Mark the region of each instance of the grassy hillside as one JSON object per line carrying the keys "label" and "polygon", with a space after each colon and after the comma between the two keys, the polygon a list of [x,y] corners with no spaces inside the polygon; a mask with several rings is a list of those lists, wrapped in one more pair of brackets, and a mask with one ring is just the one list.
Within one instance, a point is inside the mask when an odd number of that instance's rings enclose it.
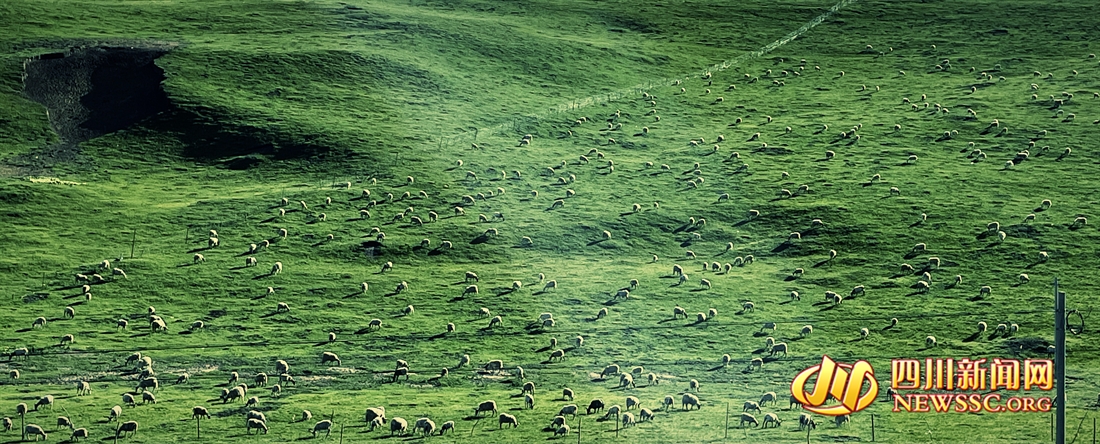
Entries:
{"label": "grassy hillside", "polygon": [[[629,394],[654,411],[668,394],[679,400],[693,378],[700,382],[701,410],[658,412],[656,420],[623,430],[595,415],[580,415],[581,441],[718,442],[725,440],[725,404],[732,405],[729,439],[801,442],[797,414],[784,403],[792,377],[827,354],[844,363],[868,358],[887,385],[891,358],[1044,357],[1053,338],[1050,281],[1059,279],[1072,307],[1089,315],[1097,288],[1090,278],[1100,233],[1075,218],[1097,215],[1095,168],[1100,70],[1088,32],[1099,24],[1079,3],[856,2],[793,41],[764,56],[700,76],[702,69],[771,43],[832,6],[831,2],[652,3],[620,2],[229,2],[199,5],[180,2],[16,2],[1,4],[5,110],[0,126],[5,176],[0,180],[2,292],[10,302],[0,321],[8,351],[29,346],[33,356],[0,363],[21,375],[0,384],[0,405],[13,406],[52,393],[57,404],[25,417],[53,432],[55,416],[66,415],[98,440],[113,437],[108,411],[137,386],[138,372],[126,359],[134,351],[151,357],[160,384],[156,403],[124,409],[123,418],[142,424],[133,442],[196,441],[189,408],[206,405],[215,418],[202,422],[202,438],[278,442],[309,437],[309,426],[330,415],[350,443],[384,438],[363,423],[363,409],[384,404],[389,417],[457,422],[456,442],[552,440],[548,424],[561,406],[598,398],[621,406]],[[35,151],[54,141],[42,108],[19,95],[22,59],[79,43],[179,43],[159,61],[174,108],[139,125],[83,142],[76,161],[44,165]],[[1049,414],[896,414],[880,401],[842,428],[825,423],[810,435],[813,442],[870,440],[874,413],[876,442],[1039,441],[1049,437]],[[1068,341],[1068,401],[1070,425],[1094,413],[1097,384],[1095,332],[1090,328]],[[243,403],[217,399],[231,372],[238,372],[268,419],[270,434],[245,436]],[[738,428],[739,406],[765,392],[779,393],[779,429]],[[259,371],[273,376],[277,359],[287,360],[296,381],[277,396],[251,383]],[[490,398],[520,421],[514,431],[471,416],[473,406]],[[644,367],[635,388],[622,389],[599,372],[611,363]],[[536,409],[524,410],[518,365],[536,385]],[[611,101],[564,113],[548,112],[575,99],[602,95]],[[763,347],[766,335],[790,344],[789,356],[772,359]],[[229,157],[256,152],[264,156],[247,170],[227,168]],[[73,275],[103,273],[87,301]],[[822,299],[826,290],[846,295],[858,284],[867,292],[836,305]],[[394,361],[409,363],[409,380],[391,381]],[[149,307],[166,322],[168,332],[151,331]],[[663,77],[682,79],[642,91],[630,88]],[[104,258],[125,271],[126,278],[96,268]],[[505,373],[477,370],[494,358],[504,361]],[[1020,325],[1014,336],[991,333],[999,323]],[[625,300],[613,298],[633,278],[640,282]],[[91,382],[91,395],[75,396],[76,381]],[[319,364],[325,351],[339,354],[340,365]],[[732,265],[730,271],[703,271],[703,262]],[[718,317],[695,323],[695,313],[714,308]],[[380,251],[365,248],[377,234],[386,233]],[[925,270],[931,274],[930,292],[917,291]],[[683,284],[670,272],[676,263],[690,276]],[[539,327],[537,317],[552,312],[555,326]],[[756,357],[768,358],[760,371],[744,370]],[[578,393],[575,402],[560,399],[564,386]],[[766,321],[780,324],[774,334],[760,331]],[[209,230],[216,230],[220,246],[208,247]],[[565,350],[565,361],[547,359],[556,348]],[[676,305],[688,310],[688,320],[673,317]],[[305,408],[315,420],[294,423]],[[69,185],[30,178],[55,176]]]}

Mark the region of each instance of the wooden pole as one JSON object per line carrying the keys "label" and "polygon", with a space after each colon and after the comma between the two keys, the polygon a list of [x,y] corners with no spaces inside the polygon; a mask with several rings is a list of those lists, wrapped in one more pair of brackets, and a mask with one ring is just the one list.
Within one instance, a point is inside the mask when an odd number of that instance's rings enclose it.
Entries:
{"label": "wooden pole", "polygon": [[616,434],[616,438],[620,437],[619,436],[619,414],[616,414],[616,428],[615,430]]}
{"label": "wooden pole", "polygon": [[134,250],[136,243],[136,228],[133,233],[131,245],[130,259],[134,259]]}
{"label": "wooden pole", "polygon": [[724,436],[724,440],[728,439],[729,417],[729,404],[727,401],[726,405],[725,422]]}
{"label": "wooden pole", "polygon": [[872,414],[870,415],[871,419],[871,441],[874,442],[875,440],[875,416],[876,415]]}
{"label": "wooden pole", "polygon": [[201,416],[196,416],[195,419],[196,419],[196,423],[197,439],[201,439],[201,426],[200,424],[201,420]]}
{"label": "wooden pole", "polygon": [[343,438],[344,426],[342,423],[340,430],[339,440],[340,444],[344,443],[343,442]]}
{"label": "wooden pole", "polygon": [[577,430],[578,444],[580,444],[581,440],[581,422],[583,418],[578,418],[577,423]]}

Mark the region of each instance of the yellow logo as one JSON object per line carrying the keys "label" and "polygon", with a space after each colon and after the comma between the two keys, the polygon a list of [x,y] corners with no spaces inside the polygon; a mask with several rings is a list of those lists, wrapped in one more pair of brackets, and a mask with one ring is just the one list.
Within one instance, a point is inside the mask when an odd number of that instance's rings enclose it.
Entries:
{"label": "yellow logo", "polygon": [[[875,378],[873,369],[867,361],[861,360],[853,364],[839,364],[826,355],[822,359],[821,364],[805,369],[794,378],[791,387],[791,392],[795,399],[802,403],[805,409],[818,414],[830,416],[845,415],[865,409],[876,399],[878,392],[878,384]],[[816,374],[817,379],[812,393],[807,393],[805,387],[809,379]],[[830,397],[840,402],[839,405],[824,406]],[[865,394],[861,395],[865,383],[869,383],[869,388]]]}

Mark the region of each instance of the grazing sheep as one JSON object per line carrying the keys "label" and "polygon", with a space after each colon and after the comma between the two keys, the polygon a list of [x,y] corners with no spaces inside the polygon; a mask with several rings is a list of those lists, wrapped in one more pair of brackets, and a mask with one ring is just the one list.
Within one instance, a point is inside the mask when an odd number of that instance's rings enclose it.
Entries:
{"label": "grazing sheep", "polygon": [[744,312],[755,312],[755,306],[753,302],[749,301],[742,303],[743,311]]}
{"label": "grazing sheep", "polygon": [[607,316],[609,312],[607,307],[602,307],[598,312],[596,316],[596,319],[602,319],[603,317]]}
{"label": "grazing sheep", "polygon": [[42,397],[35,403],[34,408],[35,411],[38,411],[40,406],[41,407],[49,405],[52,411],[54,404],[54,396],[50,395],[46,395]]}
{"label": "grazing sheep", "polygon": [[777,428],[781,425],[781,421],[775,413],[766,413],[763,420],[762,428],[768,428],[769,424],[772,424],[773,427]]}
{"label": "grazing sheep", "polygon": [[701,405],[699,399],[696,395],[690,393],[686,393],[682,396],[681,403],[681,408],[684,410],[690,410],[693,405],[697,409],[701,409]]}
{"label": "grazing sheep", "polygon": [[27,424],[24,428],[23,432],[24,436],[34,436],[36,443],[40,435],[44,441],[48,439],[47,434],[41,426],[34,424]]}
{"label": "grazing sheep", "polygon": [[835,426],[839,427],[842,425],[849,424],[850,426],[850,415],[845,414],[847,415],[842,415],[834,417]]}
{"label": "grazing sheep", "polygon": [[745,401],[743,405],[743,412],[747,412],[751,410],[754,410],[761,413],[760,404],[754,401]]}
{"label": "grazing sheep", "polygon": [[390,420],[391,437],[394,433],[399,432],[403,435],[407,433],[408,425],[407,421],[404,419],[399,417],[395,417]]}
{"label": "grazing sheep", "polygon": [[[132,435],[136,435],[139,425],[137,421],[128,421],[121,424],[116,431],[115,439],[117,439],[120,435],[128,432]],[[265,435],[267,431],[266,425],[264,425]]]}
{"label": "grazing sheep", "polygon": [[498,429],[502,428],[506,424],[510,424],[514,428],[518,427],[518,421],[516,417],[509,414],[503,413],[498,416]]}
{"label": "grazing sheep", "polygon": [[[565,356],[565,352],[563,349],[559,349],[552,352],[549,357],[549,361],[551,361],[551,362],[556,358],[560,361],[564,360]],[[548,322],[552,322],[554,320],[548,320]]]}
{"label": "grazing sheep", "polygon": [[152,393],[148,392],[142,392],[142,403],[145,404],[152,402],[150,403],[156,404],[156,400],[154,395]]}
{"label": "grazing sheep", "polygon": [[697,392],[699,391],[700,385],[698,381],[694,379],[690,379],[692,380],[689,380],[689,390]]}
{"label": "grazing sheep", "polygon": [[772,330],[773,332],[777,329],[777,324],[773,322],[765,322],[759,331],[761,332],[766,329]]}
{"label": "grazing sheep", "polygon": [[89,431],[85,428],[80,428],[73,430],[71,434],[69,440],[72,441],[76,441],[80,438],[84,438],[86,440],[89,436]]}
{"label": "grazing sheep", "polygon": [[800,333],[800,337],[804,337],[811,334],[813,330],[813,329],[812,325],[806,325],[801,329]]}
{"label": "grazing sheep", "polygon": [[550,280],[549,282],[548,280],[544,286],[543,291],[545,291],[551,289],[556,289],[558,286],[556,280]]}
{"label": "grazing sheep", "polygon": [[927,347],[931,347],[936,346],[937,342],[937,339],[933,336],[927,336],[925,342]]}
{"label": "grazing sheep", "polygon": [[700,287],[708,289],[708,290],[712,288],[711,282],[709,280],[705,279],[701,279],[700,283]]}
{"label": "grazing sheep", "polygon": [[323,365],[327,363],[332,362],[336,363],[336,365],[341,365],[341,361],[339,357],[335,353],[329,352],[323,352],[321,356],[321,364]]}
{"label": "grazing sheep", "polygon": [[[574,404],[570,404],[572,405],[567,405],[561,408],[558,413],[558,416],[570,415],[575,418],[578,410],[578,406]],[[601,403],[601,409],[602,407],[602,401]]]}
{"label": "grazing sheep", "polygon": [[750,414],[746,413],[741,413],[739,427],[743,427],[747,423],[751,424],[754,426],[759,426],[759,424],[754,416]]}
{"label": "grazing sheep", "polygon": [[635,381],[634,383],[633,376],[629,373],[621,373],[620,378],[619,387],[623,388],[627,387],[636,388]]}
{"label": "grazing sheep", "polygon": [[799,430],[805,430],[807,429],[812,430],[816,429],[816,423],[810,415],[802,412],[799,416]]}
{"label": "grazing sheep", "polygon": [[991,287],[989,286],[982,286],[979,291],[979,296],[984,295],[991,295]]}
{"label": "grazing sheep", "polygon": [[775,344],[771,347],[770,356],[774,356],[781,352],[786,356],[788,350],[788,346],[785,342],[780,342]]}
{"label": "grazing sheep", "polygon": [[109,417],[108,421],[113,420],[118,421],[122,413],[122,408],[117,405],[110,409]]}

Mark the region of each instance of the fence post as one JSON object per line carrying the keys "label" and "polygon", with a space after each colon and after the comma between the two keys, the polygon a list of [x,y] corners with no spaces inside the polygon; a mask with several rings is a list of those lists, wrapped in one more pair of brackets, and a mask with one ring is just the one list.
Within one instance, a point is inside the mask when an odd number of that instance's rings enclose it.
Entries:
{"label": "fence post", "polygon": [[577,423],[577,430],[578,444],[580,444],[581,440],[581,422],[583,418],[578,418]]}
{"label": "fence post", "polygon": [[726,406],[725,419],[724,440],[728,439],[729,416],[729,404],[727,401]]}
{"label": "fence post", "polygon": [[131,247],[130,255],[130,259],[134,259],[134,251],[136,243],[136,228],[133,233]]}
{"label": "fence post", "polygon": [[875,416],[876,415],[872,414],[870,415],[871,419],[871,441],[874,442],[875,440]]}

